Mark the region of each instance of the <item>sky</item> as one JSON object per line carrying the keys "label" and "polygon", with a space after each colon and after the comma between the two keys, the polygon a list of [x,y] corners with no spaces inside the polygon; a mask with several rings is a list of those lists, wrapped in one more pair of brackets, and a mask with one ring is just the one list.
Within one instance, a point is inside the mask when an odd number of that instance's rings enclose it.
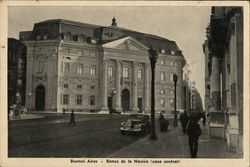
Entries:
{"label": "sky", "polygon": [[92,6],[94,7],[87,6],[89,7],[8,7],[8,37],[18,39],[18,35],[20,31],[31,31],[35,23],[50,19],[65,19],[74,21],[106,26],[110,26],[112,18],[115,16],[118,26],[129,29],[145,33],[156,35],[175,41],[182,52],[188,64],[191,71],[191,75],[190,77],[191,81],[195,81],[197,87],[204,102],[205,84],[204,86],[205,78],[205,63],[202,45],[206,37],[206,27],[208,26],[211,12],[211,7],[192,7],[194,6],[184,7],[166,6],[162,7],[156,6],[122,7],[116,6],[104,7]]}

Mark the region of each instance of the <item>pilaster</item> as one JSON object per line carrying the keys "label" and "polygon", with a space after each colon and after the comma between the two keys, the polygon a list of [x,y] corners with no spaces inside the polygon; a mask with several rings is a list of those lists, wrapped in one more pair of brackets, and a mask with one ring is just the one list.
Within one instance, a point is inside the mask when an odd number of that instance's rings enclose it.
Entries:
{"label": "pilaster", "polygon": [[121,105],[121,62],[118,60],[116,60],[116,96],[115,96],[116,98],[115,105],[116,103],[115,108],[117,111],[121,111],[122,110]]}
{"label": "pilaster", "polygon": [[132,85],[133,93],[133,106],[132,108],[133,112],[138,112],[139,110],[138,106],[138,102],[137,87],[137,65],[134,61],[133,63],[133,87]]}

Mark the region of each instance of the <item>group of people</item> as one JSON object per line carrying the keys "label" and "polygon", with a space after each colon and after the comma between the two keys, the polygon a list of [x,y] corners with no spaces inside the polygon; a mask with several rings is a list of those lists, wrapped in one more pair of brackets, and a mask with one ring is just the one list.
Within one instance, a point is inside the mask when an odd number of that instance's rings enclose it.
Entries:
{"label": "group of people", "polygon": [[[198,145],[198,141],[199,137],[201,134],[201,129],[198,123],[199,119],[202,118],[197,114],[190,114],[192,115],[188,116],[185,110],[184,112],[180,114],[180,121],[182,126],[182,130],[185,135],[186,133],[188,137],[189,149],[190,147],[191,158],[195,158],[197,157]],[[205,119],[205,118],[201,117],[204,118],[203,119],[203,126],[206,120]]]}

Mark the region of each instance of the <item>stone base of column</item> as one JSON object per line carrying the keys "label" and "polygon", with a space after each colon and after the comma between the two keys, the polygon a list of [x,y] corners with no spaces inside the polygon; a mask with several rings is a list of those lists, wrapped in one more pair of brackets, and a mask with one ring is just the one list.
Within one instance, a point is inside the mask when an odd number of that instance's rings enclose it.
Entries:
{"label": "stone base of column", "polygon": [[121,107],[117,107],[114,109],[118,112],[123,112],[123,109]]}
{"label": "stone base of column", "polygon": [[212,111],[214,112],[209,112],[209,119],[210,117],[209,126],[209,131],[210,137],[214,137],[218,138],[225,139],[225,125],[224,127],[225,119],[225,114],[223,112],[219,111]]}
{"label": "stone base of column", "polygon": [[146,108],[142,111],[146,114],[150,114],[151,112],[151,110],[147,108]]}
{"label": "stone base of column", "polygon": [[139,112],[139,108],[138,107],[136,108],[132,108],[132,112],[134,113],[138,113]]}
{"label": "stone base of column", "polygon": [[99,112],[99,114],[110,114],[109,109],[110,108],[104,107],[103,106]]}
{"label": "stone base of column", "polygon": [[228,147],[231,153],[232,152],[242,156],[243,158],[243,136],[238,134],[226,134],[227,141]]}
{"label": "stone base of column", "polygon": [[226,133],[226,138],[228,146],[229,147],[230,151],[235,152],[241,153],[242,151],[242,140],[240,138],[238,123],[239,118],[237,114],[236,116],[236,111],[232,110],[229,110],[229,112],[227,116],[228,118]]}

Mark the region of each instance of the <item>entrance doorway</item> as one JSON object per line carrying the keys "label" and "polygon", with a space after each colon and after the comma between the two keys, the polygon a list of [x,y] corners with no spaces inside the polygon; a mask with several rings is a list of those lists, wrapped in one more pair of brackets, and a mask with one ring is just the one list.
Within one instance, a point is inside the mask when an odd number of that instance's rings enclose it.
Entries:
{"label": "entrance doorway", "polygon": [[44,111],[45,107],[45,87],[41,85],[40,85],[36,88],[35,97],[35,110],[38,111]]}
{"label": "entrance doorway", "polygon": [[130,93],[128,89],[124,89],[122,92],[122,109],[125,111],[129,111],[130,105]]}
{"label": "entrance doorway", "polygon": [[110,112],[112,109],[113,104],[112,103],[112,97],[108,97],[108,107]]}
{"label": "entrance doorway", "polygon": [[138,104],[139,112],[142,112],[142,98],[138,98]]}

